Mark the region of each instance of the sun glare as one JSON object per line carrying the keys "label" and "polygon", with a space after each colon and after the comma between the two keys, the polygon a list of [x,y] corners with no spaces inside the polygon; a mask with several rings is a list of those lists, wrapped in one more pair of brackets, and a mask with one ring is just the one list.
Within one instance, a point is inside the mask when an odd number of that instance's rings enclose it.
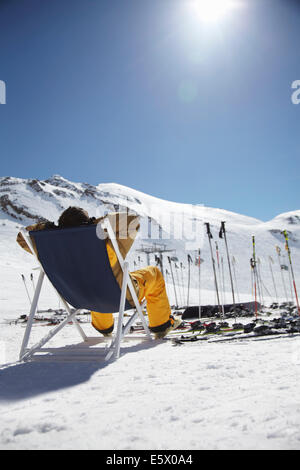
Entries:
{"label": "sun glare", "polygon": [[192,4],[196,15],[203,21],[210,22],[217,22],[224,18],[228,12],[235,7],[235,2],[232,0],[193,0]]}

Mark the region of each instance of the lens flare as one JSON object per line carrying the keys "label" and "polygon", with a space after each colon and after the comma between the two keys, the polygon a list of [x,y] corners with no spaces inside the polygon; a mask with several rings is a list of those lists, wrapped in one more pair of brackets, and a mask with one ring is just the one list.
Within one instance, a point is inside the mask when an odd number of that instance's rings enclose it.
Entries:
{"label": "lens flare", "polygon": [[194,0],[192,4],[194,10],[196,15],[203,21],[208,22],[217,22],[224,18],[229,12],[231,10],[236,6],[236,2],[229,0]]}

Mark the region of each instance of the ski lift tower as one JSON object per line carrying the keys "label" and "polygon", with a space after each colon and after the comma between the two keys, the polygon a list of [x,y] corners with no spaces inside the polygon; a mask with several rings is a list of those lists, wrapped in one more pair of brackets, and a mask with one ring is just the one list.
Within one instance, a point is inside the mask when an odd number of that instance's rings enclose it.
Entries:
{"label": "ski lift tower", "polygon": [[153,241],[153,243],[147,243],[149,244],[142,243],[140,248],[136,250],[137,252],[146,254],[147,258],[147,264],[150,265],[150,254],[152,254],[158,256],[160,260],[161,271],[163,275],[164,274],[163,261],[163,254],[166,253],[174,252],[174,249],[171,249],[167,248],[167,245],[161,242],[157,241]]}

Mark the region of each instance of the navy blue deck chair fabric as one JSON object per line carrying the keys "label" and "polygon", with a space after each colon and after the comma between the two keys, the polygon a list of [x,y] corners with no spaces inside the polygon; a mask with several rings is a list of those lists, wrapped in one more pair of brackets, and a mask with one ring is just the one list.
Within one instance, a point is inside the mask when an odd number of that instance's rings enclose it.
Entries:
{"label": "navy blue deck chair fabric", "polygon": [[[85,309],[105,313],[114,313],[119,311],[121,290],[114,276],[110,266],[105,241],[97,237],[96,224],[71,228],[52,230],[31,231],[30,236],[35,240],[39,259],[47,276],[61,296],[71,305],[77,309]],[[134,308],[126,301],[125,309]]]}

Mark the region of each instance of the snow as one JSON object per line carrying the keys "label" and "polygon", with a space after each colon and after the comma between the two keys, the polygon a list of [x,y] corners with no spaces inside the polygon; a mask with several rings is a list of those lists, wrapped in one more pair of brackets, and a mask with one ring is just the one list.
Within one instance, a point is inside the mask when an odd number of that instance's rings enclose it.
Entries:
{"label": "snow", "polygon": [[[19,248],[15,241],[16,235],[23,221],[17,221],[0,212],[0,414],[0,449],[113,449],[117,450],[162,449],[300,449],[300,404],[299,399],[300,337],[264,338],[249,341],[218,343],[199,342],[175,347],[170,341],[137,342],[125,341],[120,360],[108,364],[101,361],[63,362],[16,362],[25,328],[22,324],[8,324],[22,314],[28,313],[29,303],[21,276],[24,273],[30,297],[33,293],[30,274],[37,280],[36,264],[31,256]],[[230,247],[237,260],[239,295],[242,300],[252,300],[250,270],[248,265],[251,254],[251,236],[256,234],[258,255],[261,259],[262,277],[272,297],[265,295],[266,301],[274,301],[274,290],[267,262],[268,256],[272,254],[280,299],[284,300],[274,246],[279,243],[284,254],[282,236],[269,231],[287,229],[291,234],[291,246],[297,285],[300,286],[300,226],[297,221],[300,211],[283,214],[266,223],[259,220],[217,209],[198,206],[193,207],[158,200],[164,212],[172,211],[194,213],[202,222],[209,221],[225,260],[223,242],[217,238],[220,221],[225,220]],[[128,196],[132,205],[146,215],[152,197],[120,185],[106,184],[96,187],[106,195],[106,201],[122,201]],[[203,256],[201,302],[215,303],[208,243],[203,236],[201,258]],[[31,196],[23,180],[12,179],[19,189],[15,198],[21,205],[23,200],[36,214],[43,215],[52,198]],[[81,339],[73,325],[68,325],[50,342],[54,346],[80,343]],[[59,308],[58,299],[48,282],[43,289],[38,309]],[[198,305],[198,267],[192,266],[192,279],[191,304]],[[57,217],[59,212],[57,203],[65,207],[71,200],[54,194],[50,214]],[[169,245],[176,249],[176,256],[184,263],[186,256],[182,240],[170,240]],[[48,331],[49,327],[36,324],[33,328],[32,344]],[[56,187],[70,194],[74,183],[55,175],[55,184],[61,181],[65,188]],[[96,201],[86,199],[86,205],[92,216],[94,210],[103,211]],[[142,241],[143,236],[135,242],[130,260],[131,269]],[[185,263],[184,286],[176,286],[184,299],[186,295],[187,267]],[[96,331],[87,322],[83,327],[88,336],[95,337]],[[169,278],[167,287],[171,303],[175,302],[172,282]],[[226,299],[231,302],[230,283],[226,273]],[[72,191],[79,205],[82,201],[78,193]],[[46,191],[54,189],[48,179]],[[80,183],[75,183],[78,191],[84,186]]]}
{"label": "snow", "polygon": [[[161,341],[157,344],[133,346],[116,362],[108,365],[101,363],[22,363],[0,369],[0,398],[1,402],[0,449],[7,449],[156,449],[299,449],[300,436],[299,427],[300,414],[299,393],[299,337],[284,339],[244,343],[210,344],[194,344],[175,347],[168,343]],[[17,340],[20,334],[19,327],[6,327],[8,338]],[[72,326],[67,326],[64,335],[74,339]]]}

